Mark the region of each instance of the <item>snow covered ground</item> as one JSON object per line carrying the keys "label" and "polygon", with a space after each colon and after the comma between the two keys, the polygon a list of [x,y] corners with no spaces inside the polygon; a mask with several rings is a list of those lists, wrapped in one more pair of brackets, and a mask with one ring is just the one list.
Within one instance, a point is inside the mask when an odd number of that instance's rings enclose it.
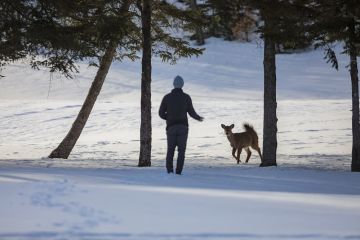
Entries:
{"label": "snow covered ground", "polygon": [[[73,152],[68,160],[53,160],[45,158],[67,133],[85,97],[96,70],[81,64],[81,71],[73,81],[42,71],[33,71],[20,62],[7,67],[0,82],[0,239],[304,239],[360,239],[359,219],[360,175],[349,172],[351,159],[351,89],[346,56],[340,56],[341,71],[334,71],[323,59],[323,51],[277,56],[278,98],[278,168],[258,169],[259,158],[254,152],[248,165],[236,165],[231,156],[230,147],[220,125],[234,123],[236,131],[242,131],[241,124],[246,121],[252,123],[262,140],[262,94],[263,88],[262,47],[254,43],[225,42],[217,39],[209,39],[204,56],[197,58],[180,60],[177,65],[168,65],[155,58],[153,62],[153,168],[136,169],[139,147],[140,63],[127,61],[113,64],[91,116]],[[196,111],[206,119],[202,124],[191,119],[186,162],[183,176],[168,176],[163,169],[166,148],[165,123],[156,115],[162,96],[172,89],[172,78],[179,74],[185,79],[184,91],[191,94]]]}
{"label": "snow covered ground", "polygon": [[118,169],[20,168],[0,168],[0,189],[1,193],[0,206],[1,213],[0,224],[0,239],[192,239],[352,239],[360,239],[358,224],[360,216],[360,187],[355,183],[359,181],[358,175],[341,172],[275,168],[260,169],[252,165],[244,167],[225,167],[194,169],[188,169],[183,176],[167,175],[161,168],[142,169],[129,167]]}

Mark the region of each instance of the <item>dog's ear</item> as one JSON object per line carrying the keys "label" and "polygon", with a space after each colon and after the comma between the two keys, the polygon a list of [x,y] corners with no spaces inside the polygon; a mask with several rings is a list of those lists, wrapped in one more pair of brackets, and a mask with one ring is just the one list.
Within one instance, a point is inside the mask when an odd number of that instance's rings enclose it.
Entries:
{"label": "dog's ear", "polygon": [[223,124],[221,124],[221,126],[224,130],[225,129],[225,125]]}
{"label": "dog's ear", "polygon": [[234,124],[231,124],[230,127],[232,130],[234,128]]}

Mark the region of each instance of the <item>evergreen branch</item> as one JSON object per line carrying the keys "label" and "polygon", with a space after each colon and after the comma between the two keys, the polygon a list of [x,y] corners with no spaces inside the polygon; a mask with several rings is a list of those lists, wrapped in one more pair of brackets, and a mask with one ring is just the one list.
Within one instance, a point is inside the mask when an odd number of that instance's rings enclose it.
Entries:
{"label": "evergreen branch", "polygon": [[327,47],[326,49],[325,47],[325,54],[324,59],[325,59],[327,63],[331,63],[332,67],[336,69],[337,71],[338,69],[338,61],[335,53],[331,47]]}

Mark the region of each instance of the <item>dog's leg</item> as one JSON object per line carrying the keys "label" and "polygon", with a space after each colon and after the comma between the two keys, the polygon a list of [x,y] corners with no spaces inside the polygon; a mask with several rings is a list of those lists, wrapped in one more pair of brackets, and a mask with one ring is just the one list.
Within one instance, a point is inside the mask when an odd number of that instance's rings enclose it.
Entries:
{"label": "dog's leg", "polygon": [[260,157],[261,161],[262,163],[263,161],[263,160],[260,148],[258,147],[260,146],[252,146],[253,149],[257,151]]}
{"label": "dog's leg", "polygon": [[249,147],[247,148],[245,148],[245,149],[247,153],[246,163],[248,163],[250,157],[252,153],[251,152]]}
{"label": "dog's leg", "polygon": [[233,147],[232,151],[232,155],[236,160],[235,151],[236,153],[236,148]]}
{"label": "dog's leg", "polygon": [[237,164],[239,164],[241,162],[240,157],[241,151],[242,153],[242,148],[240,148],[242,147],[238,148],[237,155],[236,160],[237,158]]}

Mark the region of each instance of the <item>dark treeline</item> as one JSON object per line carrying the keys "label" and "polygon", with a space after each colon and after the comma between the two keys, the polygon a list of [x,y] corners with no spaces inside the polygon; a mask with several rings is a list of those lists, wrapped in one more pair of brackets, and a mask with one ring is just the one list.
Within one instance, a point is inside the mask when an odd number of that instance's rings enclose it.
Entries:
{"label": "dark treeline", "polygon": [[[324,48],[324,56],[333,68],[345,67],[338,64],[335,52],[332,48],[336,42],[343,45],[343,53],[349,56],[349,67],[352,90],[352,124],[353,134],[352,171],[360,171],[360,147],[359,102],[357,59],[360,51],[360,4],[355,0],[260,0],[256,1],[246,0],[182,0],[172,3],[162,0],[19,0],[5,0],[0,2],[0,68],[13,61],[24,58],[28,58],[32,68],[47,67],[53,72],[59,72],[70,79],[78,70],[77,61],[87,61],[98,69],[91,87],[82,107],[69,132],[49,157],[54,158],[67,158],[78,140],[99,94],[112,61],[120,61],[125,58],[136,60],[138,51],[142,51],[141,108],[139,166],[151,166],[151,56],[159,56],[165,61],[173,63],[180,57],[188,57],[201,54],[203,50],[191,46],[188,39],[195,41],[197,45],[204,45],[208,37],[221,37],[227,40],[235,40],[250,41],[255,37],[263,39],[264,55],[264,94],[263,161],[260,166],[276,166],[277,138],[276,62],[276,55],[284,52],[289,53],[301,49]],[[189,31],[192,36],[176,37],[169,34],[171,29]]]}

